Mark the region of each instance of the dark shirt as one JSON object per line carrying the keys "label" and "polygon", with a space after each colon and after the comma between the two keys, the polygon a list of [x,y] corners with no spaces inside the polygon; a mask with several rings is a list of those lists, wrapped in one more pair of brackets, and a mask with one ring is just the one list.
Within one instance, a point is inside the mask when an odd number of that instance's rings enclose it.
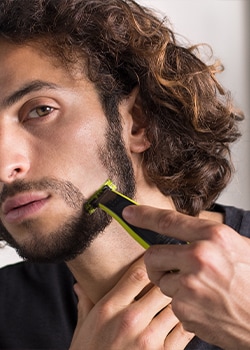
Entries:
{"label": "dark shirt", "polygon": [[[57,349],[59,350],[68,349],[71,341],[76,324],[77,316],[77,299],[73,291],[74,278],[64,263],[58,264],[37,264],[26,262],[22,262],[0,269],[0,349],[24,350],[39,349]],[[242,235],[250,237],[250,211],[245,211],[235,208],[216,205],[213,210],[223,212],[225,216],[225,223],[230,226]],[[187,345],[186,350],[215,350],[220,348],[207,344],[196,337]]]}

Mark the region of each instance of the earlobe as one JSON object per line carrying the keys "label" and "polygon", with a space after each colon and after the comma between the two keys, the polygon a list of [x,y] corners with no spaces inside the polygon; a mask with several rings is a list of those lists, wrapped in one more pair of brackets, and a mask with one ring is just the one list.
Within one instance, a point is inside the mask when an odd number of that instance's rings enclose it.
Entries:
{"label": "earlobe", "polygon": [[134,122],[131,130],[130,143],[130,149],[132,153],[141,153],[148,149],[150,147],[150,143],[147,137],[146,133],[146,129],[140,126],[138,126],[136,122]]}

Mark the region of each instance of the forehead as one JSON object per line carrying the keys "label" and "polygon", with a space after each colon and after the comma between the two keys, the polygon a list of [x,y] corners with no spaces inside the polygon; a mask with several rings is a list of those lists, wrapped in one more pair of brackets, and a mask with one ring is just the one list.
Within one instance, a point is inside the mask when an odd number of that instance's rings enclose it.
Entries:
{"label": "forehead", "polygon": [[[46,51],[45,47],[39,47],[38,43],[23,45],[17,45],[7,42],[6,40],[0,39],[0,87],[1,95],[0,99],[2,100],[14,90],[18,89],[20,85],[25,85],[26,82],[37,80],[49,81],[52,83],[56,84],[60,83],[60,85],[67,87],[73,86],[79,83],[79,74],[74,69],[70,70],[58,59],[50,54],[51,55],[46,55]],[[81,82],[87,81],[86,74],[80,73]]]}

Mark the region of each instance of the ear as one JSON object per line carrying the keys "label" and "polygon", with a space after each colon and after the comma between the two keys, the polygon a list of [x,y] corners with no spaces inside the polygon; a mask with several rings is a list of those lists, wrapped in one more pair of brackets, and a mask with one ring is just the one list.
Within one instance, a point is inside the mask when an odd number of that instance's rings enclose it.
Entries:
{"label": "ear", "polygon": [[128,140],[129,146],[131,153],[141,153],[150,147],[150,143],[146,135],[146,128],[147,120],[144,112],[142,106],[141,99],[138,86],[132,90],[132,91],[128,98],[122,102],[121,107],[121,114],[123,115],[125,136]]}

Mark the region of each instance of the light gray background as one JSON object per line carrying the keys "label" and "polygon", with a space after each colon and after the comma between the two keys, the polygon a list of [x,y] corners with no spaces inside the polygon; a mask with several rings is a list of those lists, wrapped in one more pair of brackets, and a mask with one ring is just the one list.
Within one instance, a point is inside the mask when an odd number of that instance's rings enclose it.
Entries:
{"label": "light gray background", "polygon": [[[233,157],[236,169],[236,173],[234,178],[230,185],[219,198],[218,202],[243,208],[250,209],[250,158],[249,154],[250,150],[250,69],[250,46],[248,34],[250,30],[249,18],[250,16],[250,0],[138,0],[139,4],[144,4],[150,7],[158,10],[169,18],[173,26],[174,31],[182,35],[194,44],[204,42],[212,46],[215,56],[221,59],[225,67],[225,72],[221,75],[220,80],[224,86],[231,90],[236,102],[241,109],[245,112],[246,118],[242,126],[243,138],[233,148]],[[19,260],[14,251],[7,247],[0,250],[0,266],[12,263]]]}

